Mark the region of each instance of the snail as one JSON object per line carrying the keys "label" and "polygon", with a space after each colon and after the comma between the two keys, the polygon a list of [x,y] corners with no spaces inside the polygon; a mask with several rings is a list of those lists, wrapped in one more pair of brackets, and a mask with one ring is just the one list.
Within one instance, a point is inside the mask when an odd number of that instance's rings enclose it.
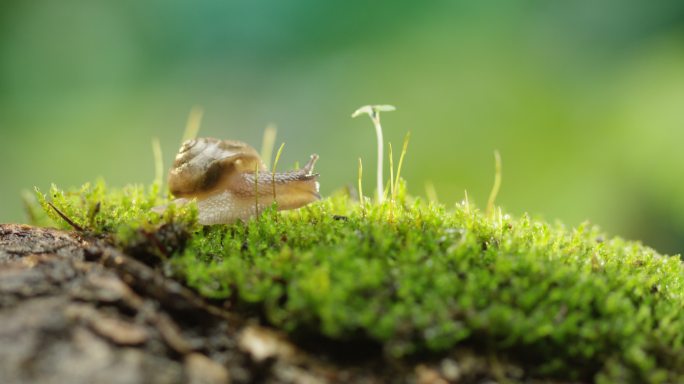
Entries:
{"label": "snail", "polygon": [[278,210],[296,209],[320,199],[319,191],[318,174],[313,174],[313,167],[319,156],[313,153],[304,168],[290,172],[274,173],[268,171],[256,150],[247,144],[239,141],[223,140],[212,138],[199,138],[185,141],[176,156],[168,177],[169,190],[176,198],[173,203],[180,204],[196,199],[199,215],[199,223],[205,225],[233,223],[238,220],[245,221],[276,201]]}

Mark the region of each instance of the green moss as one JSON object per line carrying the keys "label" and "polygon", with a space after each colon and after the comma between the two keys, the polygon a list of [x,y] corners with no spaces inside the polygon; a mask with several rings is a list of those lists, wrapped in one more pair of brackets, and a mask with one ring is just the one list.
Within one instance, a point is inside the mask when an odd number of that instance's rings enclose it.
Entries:
{"label": "green moss", "polygon": [[[498,213],[489,218],[472,206],[460,205],[450,208],[407,198],[400,189],[396,203],[366,204],[363,210],[345,195],[337,195],[296,211],[277,212],[273,209],[246,223],[202,227],[196,224],[195,208],[169,209],[163,216],[149,211],[154,206],[168,203],[155,188],[134,187],[110,192],[101,182],[66,194],[54,187],[47,198],[71,220],[93,232],[111,235],[113,243],[126,248],[173,222],[175,231],[188,234],[188,242],[168,243],[168,236],[158,237],[168,251],[165,269],[207,297],[232,300],[236,311],[258,314],[275,326],[297,335],[322,336],[340,341],[364,339],[382,343],[386,354],[400,358],[422,354],[442,354],[462,344],[520,361],[534,374],[603,381],[677,382],[684,379],[684,267],[677,257],[665,257],[642,245],[617,238],[608,239],[595,228],[585,224],[573,230],[524,217],[517,219]],[[38,195],[47,215],[34,214],[36,222],[47,224],[47,218],[63,227],[70,227],[46,204],[46,196]]]}

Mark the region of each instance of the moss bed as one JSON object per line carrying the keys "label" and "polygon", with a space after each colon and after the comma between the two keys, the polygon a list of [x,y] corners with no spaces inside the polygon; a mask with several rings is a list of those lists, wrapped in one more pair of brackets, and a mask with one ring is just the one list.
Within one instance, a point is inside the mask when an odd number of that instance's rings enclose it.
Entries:
{"label": "moss bed", "polygon": [[233,311],[257,318],[292,335],[294,339],[319,338],[341,344],[362,341],[379,347],[385,357],[398,360],[440,356],[462,345],[520,363],[531,376],[606,382],[684,382],[684,267],[678,257],[663,256],[637,242],[607,237],[589,224],[571,230],[559,224],[553,225],[524,216],[515,219],[498,211],[488,216],[467,203],[449,207],[412,198],[403,193],[403,185],[394,202],[362,205],[343,192],[296,211],[278,212],[273,208],[246,223],[204,227],[196,224],[196,207],[170,208],[162,215],[149,211],[152,207],[168,203],[158,187],[136,186],[115,190],[100,182],[67,192],[54,188],[27,205],[33,224],[73,228],[48,205],[48,201],[85,232],[108,238],[112,243],[154,265],[206,297],[230,304]]}

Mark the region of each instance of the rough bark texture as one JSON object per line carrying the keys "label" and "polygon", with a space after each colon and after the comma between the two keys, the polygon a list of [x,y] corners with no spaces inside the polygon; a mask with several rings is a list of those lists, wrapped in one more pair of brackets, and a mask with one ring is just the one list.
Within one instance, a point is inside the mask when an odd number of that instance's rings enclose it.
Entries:
{"label": "rough bark texture", "polygon": [[297,347],[276,331],[239,317],[216,305],[206,302],[192,291],[98,239],[73,232],[9,224],[0,226],[0,383],[244,383],[413,382],[418,383],[479,382],[497,372],[504,376],[516,375],[515,367],[481,360],[465,354],[421,364],[393,364],[383,359],[380,353],[366,353],[362,350],[346,350],[347,359],[341,359],[332,351],[340,345],[313,346],[305,351]]}

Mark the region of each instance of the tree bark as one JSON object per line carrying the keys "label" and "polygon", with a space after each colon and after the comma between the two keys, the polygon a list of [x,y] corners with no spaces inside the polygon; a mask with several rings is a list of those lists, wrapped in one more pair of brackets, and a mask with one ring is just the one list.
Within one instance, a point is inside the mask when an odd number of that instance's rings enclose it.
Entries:
{"label": "tree bark", "polygon": [[[283,382],[278,365],[294,370],[294,348],[277,333],[247,322],[215,306],[209,305],[191,291],[154,270],[96,239],[89,239],[77,233],[11,224],[0,226],[0,383],[214,383],[268,381]],[[305,374],[314,378],[322,373],[310,372],[293,372],[298,381]],[[259,350],[254,350],[254,342],[263,344]],[[280,356],[285,349],[289,351],[287,355]]]}

